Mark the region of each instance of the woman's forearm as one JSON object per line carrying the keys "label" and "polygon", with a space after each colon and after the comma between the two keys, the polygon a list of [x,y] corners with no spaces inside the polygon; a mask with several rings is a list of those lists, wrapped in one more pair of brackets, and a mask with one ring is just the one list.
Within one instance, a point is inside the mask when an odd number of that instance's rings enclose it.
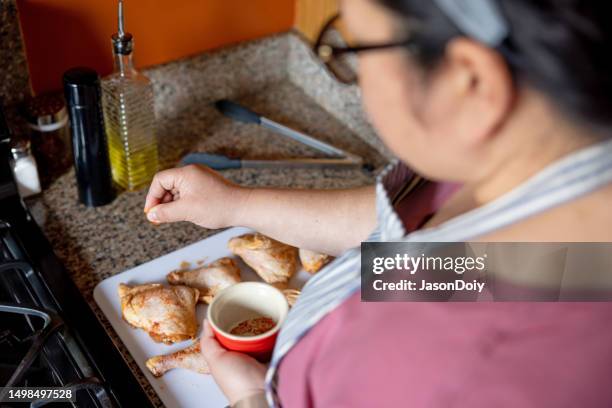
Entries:
{"label": "woman's forearm", "polygon": [[245,189],[241,207],[236,213],[235,225],[246,226],[287,244],[336,256],[349,248],[355,247],[368,236],[375,226],[376,219],[374,186],[360,188],[336,190],[265,189],[261,188]]}

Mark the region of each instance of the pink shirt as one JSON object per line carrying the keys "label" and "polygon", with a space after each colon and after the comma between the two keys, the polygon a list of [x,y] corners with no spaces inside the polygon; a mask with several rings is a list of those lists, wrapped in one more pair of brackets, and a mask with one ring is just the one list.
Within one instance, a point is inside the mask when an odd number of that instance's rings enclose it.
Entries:
{"label": "pink shirt", "polygon": [[279,395],[283,407],[437,407],[504,408],[528,407],[541,408],[612,407],[612,303],[361,303],[358,292],[313,328],[285,357],[279,368]]}
{"label": "pink shirt", "polygon": [[[479,408],[530,407],[539,408],[612,407],[612,303],[360,303],[360,294],[356,293],[312,328],[289,352],[280,363],[278,374],[278,394],[283,407],[462,407]],[[431,184],[419,188],[408,204],[403,201],[394,203],[406,230],[414,230],[456,190],[456,186]]]}

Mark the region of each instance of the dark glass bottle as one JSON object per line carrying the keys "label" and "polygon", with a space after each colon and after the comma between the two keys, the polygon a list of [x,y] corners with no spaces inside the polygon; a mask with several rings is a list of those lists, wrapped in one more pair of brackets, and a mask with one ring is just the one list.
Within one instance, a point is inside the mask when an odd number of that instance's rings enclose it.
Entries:
{"label": "dark glass bottle", "polygon": [[101,98],[100,80],[96,71],[88,68],[75,68],[66,72],[63,78],[65,95],[69,116],[74,163],[80,201],[84,204],[92,207],[101,206],[112,202],[115,197],[108,154],[108,148],[104,126]]}

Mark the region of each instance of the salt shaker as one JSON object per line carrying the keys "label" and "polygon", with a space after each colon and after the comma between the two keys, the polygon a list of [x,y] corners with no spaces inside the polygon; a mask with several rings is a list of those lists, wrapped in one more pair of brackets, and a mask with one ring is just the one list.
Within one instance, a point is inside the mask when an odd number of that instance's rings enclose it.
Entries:
{"label": "salt shaker", "polygon": [[11,148],[11,151],[13,159],[11,163],[16,182],[20,196],[24,198],[37,194],[41,192],[41,186],[36,162],[30,150],[30,142],[25,140],[16,142]]}

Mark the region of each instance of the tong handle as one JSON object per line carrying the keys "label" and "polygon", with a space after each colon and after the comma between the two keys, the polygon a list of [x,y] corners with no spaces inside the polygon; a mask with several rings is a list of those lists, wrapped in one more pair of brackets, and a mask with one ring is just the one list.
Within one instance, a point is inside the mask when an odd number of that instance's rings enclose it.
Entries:
{"label": "tong handle", "polygon": [[276,133],[310,147],[331,157],[340,158],[344,157],[357,159],[343,150],[335,147],[329,144],[314,138],[308,135],[290,128],[263,116],[239,104],[225,99],[216,101],[215,105],[219,112],[237,121],[244,123],[252,123],[260,125]]}
{"label": "tong handle", "polygon": [[225,156],[221,155],[197,152],[187,154],[181,161],[181,165],[198,164],[204,165],[212,169],[217,170],[238,169],[242,167],[242,162],[238,159],[231,159]]}
{"label": "tong handle", "polygon": [[219,112],[233,119],[243,123],[250,123],[261,124],[261,116],[255,112],[245,107],[234,102],[230,101],[226,99],[216,101],[215,105]]}

